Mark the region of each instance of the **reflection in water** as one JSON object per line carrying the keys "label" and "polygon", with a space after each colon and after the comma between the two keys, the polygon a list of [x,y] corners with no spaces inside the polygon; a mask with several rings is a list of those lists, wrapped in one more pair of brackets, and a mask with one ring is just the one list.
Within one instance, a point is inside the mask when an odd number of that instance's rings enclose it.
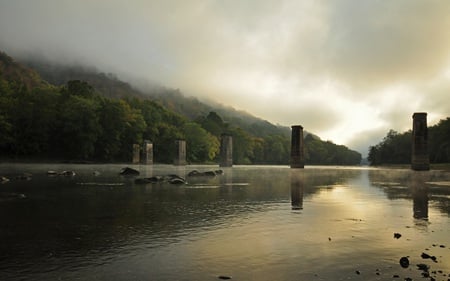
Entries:
{"label": "reflection in water", "polygon": [[[412,261],[420,262],[420,253],[429,247],[427,253],[439,257],[439,263],[430,263],[431,271],[450,273],[450,244],[444,248],[431,246],[448,244],[448,233],[450,229],[450,188],[441,184],[449,182],[450,174],[440,172],[413,173],[408,170],[366,169],[342,167],[309,167],[303,170],[295,170],[279,166],[237,166],[223,169],[225,174],[212,177],[188,177],[188,185],[172,185],[166,182],[151,184],[134,184],[134,177],[124,177],[117,175],[123,165],[71,165],[60,167],[16,165],[14,170],[0,164],[0,173],[11,177],[19,172],[31,172],[34,178],[29,181],[12,181],[0,187],[0,274],[2,281],[8,280],[218,280],[217,276],[230,276],[236,280],[390,280],[393,275],[420,280],[421,272],[403,270],[398,263],[399,257],[410,256]],[[198,166],[174,167],[170,165],[136,166],[141,172],[140,177],[173,174],[184,176],[191,170],[216,170],[215,166]],[[76,170],[76,177],[47,177],[46,170]],[[422,223],[429,216],[432,220],[425,230],[407,226]],[[401,240],[391,238],[394,232],[402,232]],[[101,173],[97,176],[92,175],[93,169]],[[85,185],[79,183],[96,183],[96,185]],[[24,194],[11,198],[10,194]]]}
{"label": "reflection in water", "polygon": [[303,209],[303,205],[304,185],[304,175],[303,170],[292,170],[290,174],[291,186],[291,202],[292,210],[299,210]]}
{"label": "reflection in water", "polygon": [[425,185],[424,174],[423,172],[413,172],[411,179],[412,179],[410,185],[413,201],[413,218],[418,219],[428,220],[428,187]]}

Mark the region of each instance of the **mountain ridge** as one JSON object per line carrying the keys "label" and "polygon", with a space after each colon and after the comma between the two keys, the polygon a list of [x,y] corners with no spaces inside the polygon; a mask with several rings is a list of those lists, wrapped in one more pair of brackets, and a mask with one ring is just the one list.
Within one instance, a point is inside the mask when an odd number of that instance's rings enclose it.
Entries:
{"label": "mountain ridge", "polygon": [[84,66],[79,65],[75,66],[60,65],[45,61],[27,58],[19,61],[37,71],[44,80],[56,85],[63,85],[72,80],[82,80],[87,82],[106,97],[115,98],[133,97],[145,99],[149,98],[155,100],[168,109],[187,117],[192,121],[207,114],[212,111],[217,112],[225,121],[236,123],[244,129],[259,137],[262,137],[268,134],[282,134],[286,136],[290,136],[290,128],[284,126],[276,125],[267,120],[255,116],[250,113],[213,101],[204,102],[195,97],[187,96],[179,90],[153,84],[147,84],[146,86],[136,87],[129,82],[124,81],[118,78],[115,74],[102,72],[94,67]]}
{"label": "mountain ridge", "polygon": [[[194,97],[186,97],[180,90],[154,85],[147,92],[121,80],[114,74],[101,72],[91,67],[58,65],[33,61],[15,60],[2,52],[2,65],[8,65],[8,71],[0,71],[0,155],[23,158],[48,156],[55,158],[110,161],[129,161],[132,145],[146,139],[154,141],[155,163],[170,163],[173,156],[173,139],[185,138],[190,145],[188,150],[187,159],[189,163],[210,163],[218,160],[219,140],[222,133],[233,134],[233,158],[236,164],[289,164],[290,128],[272,124],[268,121],[228,106],[206,104]],[[323,141],[317,136],[305,132],[305,162],[312,164],[350,165],[359,164],[361,157],[360,153],[328,141]]]}

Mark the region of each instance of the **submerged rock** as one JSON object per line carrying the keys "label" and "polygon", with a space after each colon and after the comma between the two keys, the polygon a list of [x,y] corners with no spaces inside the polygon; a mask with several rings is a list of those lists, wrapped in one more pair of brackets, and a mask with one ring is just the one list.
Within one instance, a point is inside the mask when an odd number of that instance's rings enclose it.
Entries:
{"label": "submerged rock", "polygon": [[5,183],[10,181],[7,177],[1,176],[0,177],[0,183]]}
{"label": "submerged rock", "polygon": [[183,177],[173,174],[171,174],[165,177],[166,179],[167,177],[167,181],[172,184],[185,184],[187,183],[185,179]]}
{"label": "submerged rock", "polygon": [[223,174],[223,171],[221,170],[209,171],[201,172],[197,170],[194,170],[188,173],[188,177],[201,176],[207,176],[214,177],[214,176]]}
{"label": "submerged rock", "polygon": [[140,184],[154,183],[164,181],[164,178],[161,176],[151,176],[153,177],[143,178],[139,178],[135,179],[135,183]]}
{"label": "submerged rock", "polygon": [[74,176],[77,174],[73,171],[61,171],[63,172],[59,173],[59,175],[66,176]]}
{"label": "submerged rock", "polygon": [[409,264],[409,259],[406,257],[402,257],[399,262],[402,267],[404,268],[408,268],[410,263]]}
{"label": "submerged rock", "polygon": [[154,176],[147,178],[139,178],[135,179],[135,183],[138,184],[144,184],[162,182],[168,182],[172,184],[186,184],[186,180],[183,178],[179,176],[174,174],[169,174],[171,175],[159,176]]}
{"label": "submerged rock", "polygon": [[422,253],[421,255],[422,259],[430,259],[434,261],[435,262],[437,262],[437,260],[436,256],[430,256],[430,255],[426,253]]}
{"label": "submerged rock", "polygon": [[186,184],[186,183],[183,179],[179,178],[173,178],[169,180],[169,183],[174,184]]}
{"label": "submerged rock", "polygon": [[140,173],[139,171],[132,168],[126,167],[124,169],[123,167],[120,173],[120,175],[139,175]]}
{"label": "submerged rock", "polygon": [[416,265],[419,271],[420,270],[425,272],[429,272],[428,271],[430,267],[426,264],[418,264]]}
{"label": "submerged rock", "polygon": [[28,173],[25,173],[21,174],[15,177],[15,179],[20,180],[31,180],[32,174]]}

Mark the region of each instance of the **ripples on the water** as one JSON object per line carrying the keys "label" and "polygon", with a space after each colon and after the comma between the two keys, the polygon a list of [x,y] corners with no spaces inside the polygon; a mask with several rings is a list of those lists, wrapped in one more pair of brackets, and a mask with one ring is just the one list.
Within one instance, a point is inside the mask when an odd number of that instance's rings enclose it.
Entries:
{"label": "ripples on the water", "polygon": [[[417,263],[427,263],[431,267],[430,273],[437,280],[447,280],[450,269],[450,206],[449,173],[436,171],[415,173],[408,170],[394,170],[317,167],[292,170],[286,167],[236,167],[224,169],[225,173],[217,177],[187,178],[189,184],[182,186],[165,183],[149,184],[134,184],[134,177],[119,177],[120,165],[67,165],[63,167],[39,165],[10,165],[1,167],[3,174],[12,175],[28,171],[34,175],[30,181],[12,181],[0,186],[0,280],[218,280],[218,276],[228,276],[235,280],[401,280],[409,277],[415,280],[421,278],[422,272],[414,268]],[[144,177],[174,173],[184,177],[192,169],[214,169],[215,167],[180,167],[156,166],[136,166]],[[76,170],[76,177],[47,177],[45,170]],[[399,260],[403,256],[409,256],[412,265],[407,269],[400,268]],[[437,256],[437,263],[420,258],[423,251]],[[394,239],[393,233],[401,233],[401,239]]]}

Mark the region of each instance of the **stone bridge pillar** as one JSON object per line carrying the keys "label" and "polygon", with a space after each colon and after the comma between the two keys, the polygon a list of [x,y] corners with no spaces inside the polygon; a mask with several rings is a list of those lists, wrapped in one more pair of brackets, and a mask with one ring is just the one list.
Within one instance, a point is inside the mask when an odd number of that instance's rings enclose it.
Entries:
{"label": "stone bridge pillar", "polygon": [[153,143],[148,140],[144,140],[144,142],[142,150],[142,157],[141,161],[142,164],[151,165],[153,164]]}
{"label": "stone bridge pillar", "polygon": [[139,164],[140,162],[140,145],[138,144],[133,144],[133,148],[132,163],[135,164]]}
{"label": "stone bridge pillar", "polygon": [[233,152],[232,147],[232,136],[227,134],[222,134],[221,138],[220,149],[220,161],[219,166],[222,167],[232,167],[232,163],[233,161],[232,156]]}
{"label": "stone bridge pillar", "polygon": [[428,148],[428,140],[427,117],[427,113],[420,112],[422,113],[414,113],[413,116],[412,146],[411,169],[417,171],[430,170]]}
{"label": "stone bridge pillar", "polygon": [[299,125],[295,125],[290,128],[292,128],[291,137],[291,152],[290,167],[293,168],[304,168],[304,153],[303,132],[303,127]]}
{"label": "stone bridge pillar", "polygon": [[182,166],[186,165],[186,141],[181,139],[179,139],[175,141],[175,146],[176,152],[174,161],[174,165],[178,166]]}

